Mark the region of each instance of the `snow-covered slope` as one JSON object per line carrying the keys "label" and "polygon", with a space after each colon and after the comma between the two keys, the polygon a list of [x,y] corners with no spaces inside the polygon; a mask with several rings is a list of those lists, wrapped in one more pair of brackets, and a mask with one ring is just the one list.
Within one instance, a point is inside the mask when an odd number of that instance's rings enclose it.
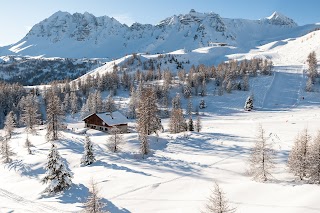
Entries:
{"label": "snow-covered slope", "polygon": [[241,60],[245,58],[250,59],[254,57],[267,58],[272,60],[275,64],[280,65],[301,65],[306,63],[307,57],[310,52],[315,51],[319,61],[320,51],[320,42],[319,44],[320,36],[320,30],[315,30],[304,35],[300,37],[296,37],[287,39],[274,41],[263,45],[259,46],[255,49],[250,50],[248,53],[231,54],[227,57],[230,58]]}
{"label": "snow-covered slope", "polygon": [[[299,94],[299,87],[293,87],[289,84],[297,85],[306,80],[298,76],[290,78],[290,82],[285,81],[290,77],[285,74],[289,71],[294,74],[301,75],[301,67],[275,67],[276,75],[258,77],[250,84],[255,93],[255,111],[249,113],[242,110],[243,104],[250,92],[237,91],[221,96],[214,95],[214,84],[208,84],[208,95],[204,97],[197,96],[193,97],[195,107],[199,100],[205,97],[208,107],[200,110],[203,128],[200,132],[186,132],[178,134],[170,134],[168,130],[168,119],[161,120],[166,132],[150,136],[150,147],[152,151],[146,158],[142,159],[139,153],[139,138],[134,128],[135,120],[128,124],[133,131],[124,135],[125,143],[121,144],[121,151],[117,153],[110,152],[106,144],[110,136],[95,130],[87,130],[94,145],[94,151],[97,161],[89,166],[80,166],[80,161],[83,151],[84,135],[80,134],[84,125],[80,118],[67,117],[67,129],[62,134],[61,140],[55,142],[61,155],[74,175],[72,188],[61,194],[46,196],[41,193],[47,187],[41,183],[44,173],[50,145],[45,139],[45,126],[40,126],[38,134],[28,136],[34,146],[32,155],[28,155],[24,143],[27,136],[24,128],[16,128],[10,143],[15,154],[12,162],[8,164],[0,163],[0,212],[79,212],[83,210],[83,204],[89,194],[89,184],[92,177],[97,182],[102,199],[111,213],[146,212],[165,213],[191,213],[203,211],[213,185],[213,181],[218,182],[226,194],[231,206],[237,208],[237,212],[254,213],[308,213],[318,212],[320,208],[318,199],[320,195],[319,186],[296,180],[294,176],[287,171],[287,159],[297,133],[307,126],[313,136],[318,129],[320,96],[316,93]],[[257,182],[247,175],[249,153],[255,141],[256,128],[261,123],[276,151],[276,166],[272,171],[272,180],[265,182]],[[116,101],[128,103],[128,100],[121,92],[115,97]],[[182,98],[182,106],[186,108],[187,100]],[[299,101],[298,95],[303,95],[306,99]],[[124,58],[118,63],[122,63],[128,58]],[[274,105],[280,100],[280,105]],[[283,99],[284,94],[288,97]]]}
{"label": "snow-covered slope", "polygon": [[84,57],[97,58],[117,58],[135,52],[139,52],[160,53],[174,51],[178,49],[184,49],[191,50],[208,46],[213,42],[223,42],[238,47],[239,51],[251,49],[258,45],[273,41],[276,39],[284,39],[303,35],[315,26],[311,25],[299,27],[293,20],[275,12],[271,17],[258,20],[228,19],[222,18],[217,13],[201,13],[191,10],[188,14],[174,15],[161,21],[157,25],[143,24],[135,23],[130,27],[106,16],[96,17],[88,13],[81,14],[77,13],[72,14],[65,12],[58,11],[48,18],[35,25],[25,37],[18,42],[14,44],[0,48],[0,55],[9,55],[16,54],[20,55],[41,56],[52,57],[50,56],[63,57],[80,58]]}

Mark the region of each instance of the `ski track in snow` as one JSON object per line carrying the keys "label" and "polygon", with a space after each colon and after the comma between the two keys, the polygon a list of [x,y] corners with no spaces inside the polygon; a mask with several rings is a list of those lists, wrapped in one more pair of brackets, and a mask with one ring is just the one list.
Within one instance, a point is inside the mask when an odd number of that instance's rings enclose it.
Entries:
{"label": "ski track in snow", "polygon": [[8,191],[1,188],[0,189],[0,197],[2,197],[15,202],[17,204],[22,206],[24,211],[41,212],[69,212],[67,211],[63,211],[51,206],[28,200],[20,196]]}
{"label": "ski track in snow", "polygon": [[274,77],[268,90],[264,98],[262,106],[263,109],[289,109],[295,107],[299,102],[301,94],[301,88],[303,84],[304,79],[303,74],[303,66],[297,66],[295,67],[277,67],[277,69],[274,73]]}

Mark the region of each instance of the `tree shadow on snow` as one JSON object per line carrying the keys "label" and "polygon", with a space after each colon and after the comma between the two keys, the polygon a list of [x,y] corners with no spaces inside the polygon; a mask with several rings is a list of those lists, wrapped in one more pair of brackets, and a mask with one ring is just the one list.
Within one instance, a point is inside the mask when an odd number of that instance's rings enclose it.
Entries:
{"label": "tree shadow on snow", "polygon": [[138,171],[124,166],[120,166],[116,164],[110,164],[106,162],[99,160],[95,162],[91,165],[94,166],[102,166],[109,169],[118,170],[122,170],[126,172],[134,173],[143,175],[147,176],[151,176],[152,175],[141,171]]}
{"label": "tree shadow on snow", "polygon": [[72,151],[74,153],[79,154],[83,154],[83,142],[80,140],[76,138],[68,139],[70,138],[63,138],[65,139],[61,139],[57,142],[64,146],[64,147],[59,148],[59,150],[62,150],[66,149]]}
{"label": "tree shadow on snow", "polygon": [[40,163],[36,164],[30,165],[32,164],[26,164],[21,160],[14,160],[10,163],[5,165],[4,167],[10,169],[8,170],[13,170],[20,173],[21,175],[31,177],[35,177],[35,178],[45,173],[45,169],[41,165],[40,167],[36,169],[32,169],[32,167],[37,167],[39,164]]}
{"label": "tree shadow on snow", "polygon": [[[88,188],[82,184],[78,184],[76,185],[74,184],[71,188],[56,196],[57,199],[60,200],[60,203],[67,204],[72,204],[76,203],[80,204],[77,207],[83,208],[83,204],[85,203],[87,199],[90,194]],[[131,212],[126,209],[119,208],[116,206],[110,201],[104,198],[101,198],[101,202],[105,204],[107,204],[106,205],[103,210],[108,211],[112,213],[127,213]],[[42,196],[45,197],[50,197],[48,196]]]}

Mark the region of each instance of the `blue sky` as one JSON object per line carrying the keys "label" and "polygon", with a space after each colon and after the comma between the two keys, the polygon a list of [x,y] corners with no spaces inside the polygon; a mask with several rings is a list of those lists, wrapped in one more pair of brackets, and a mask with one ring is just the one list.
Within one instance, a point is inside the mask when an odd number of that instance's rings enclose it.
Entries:
{"label": "blue sky", "polygon": [[106,15],[115,18],[121,22],[129,25],[135,22],[155,24],[161,20],[174,14],[188,13],[192,9],[201,12],[215,12],[226,18],[234,18],[257,19],[269,16],[276,10],[287,16],[294,19],[299,25],[320,22],[320,0],[223,0],[150,0],[57,0],[47,0],[43,1],[39,0],[0,0],[0,24],[1,28],[0,35],[0,46],[13,43],[23,38],[33,25],[48,17],[58,10],[65,11],[72,13],[77,12],[88,12],[98,16]]}

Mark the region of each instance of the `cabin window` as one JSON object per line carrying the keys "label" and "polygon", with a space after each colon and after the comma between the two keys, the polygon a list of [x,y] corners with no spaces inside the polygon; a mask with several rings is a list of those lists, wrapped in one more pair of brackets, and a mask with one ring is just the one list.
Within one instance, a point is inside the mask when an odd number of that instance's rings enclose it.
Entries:
{"label": "cabin window", "polygon": [[100,126],[100,130],[103,130],[102,126],[101,128]]}
{"label": "cabin window", "polygon": [[106,129],[105,127],[105,131],[108,131],[107,127]]}

